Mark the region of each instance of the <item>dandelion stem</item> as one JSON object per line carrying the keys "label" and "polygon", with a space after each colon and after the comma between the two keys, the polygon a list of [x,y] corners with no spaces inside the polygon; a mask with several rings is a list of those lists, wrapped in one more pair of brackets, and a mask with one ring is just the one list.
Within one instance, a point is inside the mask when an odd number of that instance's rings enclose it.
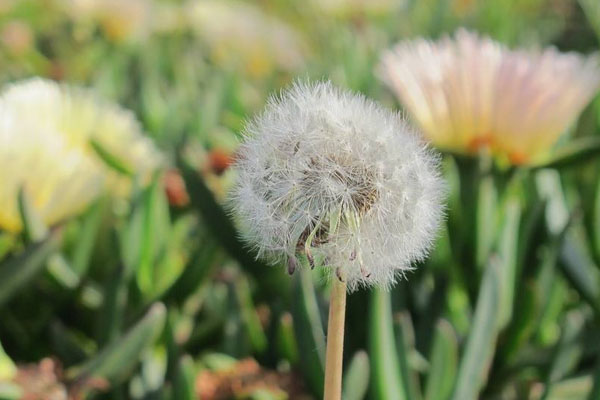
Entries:
{"label": "dandelion stem", "polygon": [[346,294],[346,283],[343,281],[334,277],[332,280],[332,286],[330,298],[330,305],[328,322],[325,377],[324,400],[341,400],[343,356],[344,326],[345,322]]}

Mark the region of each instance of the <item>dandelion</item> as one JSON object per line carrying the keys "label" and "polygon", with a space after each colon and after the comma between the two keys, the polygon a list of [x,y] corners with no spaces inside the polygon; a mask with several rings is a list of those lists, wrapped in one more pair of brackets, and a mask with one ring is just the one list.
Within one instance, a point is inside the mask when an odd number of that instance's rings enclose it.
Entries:
{"label": "dandelion", "polygon": [[424,146],[415,133],[400,116],[384,109],[362,97],[336,89],[328,82],[311,85],[298,83],[280,97],[271,99],[264,113],[250,123],[247,129],[248,138],[238,151],[238,160],[235,166],[238,176],[232,204],[246,224],[246,238],[258,251],[259,255],[279,261],[286,261],[292,270],[299,253],[304,253],[311,261],[319,257],[346,278],[349,289],[375,285],[389,287],[396,281],[398,274],[411,268],[412,262],[423,259],[432,241],[441,216],[442,186],[437,170],[437,158]]}
{"label": "dandelion", "polygon": [[127,194],[130,179],[115,171],[105,163],[98,153],[99,148],[119,162],[123,169],[136,174],[142,180],[148,180],[152,172],[161,165],[162,158],[149,139],[143,136],[140,128],[132,113],[96,97],[92,92],[79,88],[62,85],[46,80],[34,78],[7,87],[0,95],[0,215],[0,227],[10,231],[19,231],[22,227],[18,210],[17,195],[20,190],[24,189],[36,211],[46,224],[51,225],[79,213],[106,188],[121,195]]}
{"label": "dandelion", "polygon": [[513,164],[525,164],[532,163],[544,157],[597,91],[600,84],[600,64],[597,57],[586,57],[572,53],[561,53],[553,47],[540,51],[510,50],[493,40],[460,29],[453,38],[445,37],[436,42],[420,39],[401,42],[383,55],[379,70],[380,76],[417,120],[428,139],[441,148],[471,154],[486,148],[500,159]]}
{"label": "dandelion", "polygon": [[[422,259],[431,245],[442,214],[443,186],[437,171],[437,159],[425,146],[401,116],[385,109],[361,96],[335,89],[330,83],[305,84],[297,83],[278,98],[271,98],[264,112],[247,126],[247,139],[241,147],[234,167],[238,174],[231,205],[245,223],[243,231],[248,242],[256,248],[259,255],[278,261],[285,261],[291,274],[299,266],[298,255],[303,253],[313,267],[321,259],[323,265],[345,283],[350,291],[362,286],[391,286],[402,273],[410,269],[413,262]],[[333,280],[330,324],[328,346],[328,360],[331,340],[339,340],[340,323],[343,336],[343,308],[346,287],[340,288],[337,278]]]}

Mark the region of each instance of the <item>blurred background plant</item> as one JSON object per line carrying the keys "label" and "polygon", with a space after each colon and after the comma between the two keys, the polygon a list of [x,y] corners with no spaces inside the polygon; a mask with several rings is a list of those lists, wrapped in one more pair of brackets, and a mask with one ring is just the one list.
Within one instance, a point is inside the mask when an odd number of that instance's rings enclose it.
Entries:
{"label": "blurred background plant", "polygon": [[[127,399],[318,399],[322,394],[327,285],[318,273],[303,270],[290,279],[282,269],[264,266],[240,243],[233,223],[221,207],[231,180],[230,170],[244,120],[262,107],[269,94],[288,84],[294,77],[327,78],[401,110],[402,106],[374,73],[383,52],[399,40],[421,37],[436,39],[463,26],[516,48],[555,46],[561,51],[593,52],[600,46],[600,4],[595,0],[328,0],[318,1],[0,0],[0,178],[0,399]],[[600,103],[596,97],[560,139],[544,163],[518,167],[479,155],[442,154],[450,194],[447,223],[431,258],[391,292],[360,291],[348,297],[344,398],[349,399],[600,399],[600,181]],[[59,81],[60,86],[41,80],[71,106],[29,92],[17,112],[9,94],[33,76]],[[140,139],[153,150],[139,162],[127,157]],[[49,219],[42,208],[51,193],[57,198],[58,215]],[[101,185],[82,177],[90,170],[119,185]],[[79,157],[82,163],[73,170],[65,153]],[[81,179],[91,189],[72,194]],[[115,112],[129,122],[110,124]],[[50,177],[59,167],[60,179]]]}

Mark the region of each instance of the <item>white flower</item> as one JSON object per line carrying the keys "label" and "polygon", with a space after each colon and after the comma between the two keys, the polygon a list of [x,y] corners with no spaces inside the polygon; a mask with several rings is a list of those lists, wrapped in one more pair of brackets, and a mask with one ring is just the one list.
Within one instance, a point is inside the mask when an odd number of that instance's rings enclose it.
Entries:
{"label": "white flower", "polygon": [[419,123],[428,139],[440,147],[461,152],[476,152],[483,146],[511,164],[525,164],[533,162],[545,155],[594,95],[600,85],[600,64],[597,57],[586,58],[575,53],[561,53],[554,48],[548,48],[542,51],[511,50],[492,40],[461,29],[456,33],[454,38],[445,37],[436,42],[423,39],[403,41],[383,55],[379,71],[381,76]]}
{"label": "white flower", "polygon": [[248,125],[246,132],[247,138],[240,148],[235,168],[238,174],[231,201],[232,208],[241,217],[245,239],[257,249],[259,255],[277,262],[287,261],[291,273],[296,268],[298,253],[305,253],[311,263],[317,259],[346,279],[350,291],[362,286],[391,286],[403,272],[412,268],[412,263],[424,258],[434,239],[443,211],[444,188],[437,171],[438,159],[420,140],[414,131],[400,115],[387,110],[362,96],[336,89],[329,83],[306,84],[297,83],[279,97],[271,98],[264,112]]}
{"label": "white flower", "polygon": [[162,157],[148,137],[144,136],[137,121],[132,113],[116,105],[100,99],[91,91],[59,84],[48,80],[33,78],[6,87],[0,94],[0,227],[15,232],[22,228],[17,205],[17,195],[20,188],[24,187],[34,207],[48,226],[80,212],[105,188],[122,195],[129,191],[130,179],[114,171],[106,165],[92,145],[95,143],[143,181],[147,181],[162,162]]}

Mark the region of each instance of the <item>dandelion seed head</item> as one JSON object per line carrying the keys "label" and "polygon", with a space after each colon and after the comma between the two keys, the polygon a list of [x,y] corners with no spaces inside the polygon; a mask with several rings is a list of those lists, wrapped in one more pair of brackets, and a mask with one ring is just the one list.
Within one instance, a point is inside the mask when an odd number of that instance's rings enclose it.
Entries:
{"label": "dandelion seed head", "polygon": [[231,198],[231,206],[240,217],[245,238],[257,251],[259,255],[275,262],[286,262],[302,253],[312,258],[320,258],[330,270],[341,269],[350,290],[373,285],[388,287],[394,284],[403,271],[410,270],[415,262],[423,259],[431,245],[442,216],[443,185],[438,173],[438,160],[402,117],[359,95],[337,89],[327,82],[314,84],[297,83],[279,96],[270,99],[264,112],[247,125],[245,142],[240,147],[235,168],[239,174]]}

